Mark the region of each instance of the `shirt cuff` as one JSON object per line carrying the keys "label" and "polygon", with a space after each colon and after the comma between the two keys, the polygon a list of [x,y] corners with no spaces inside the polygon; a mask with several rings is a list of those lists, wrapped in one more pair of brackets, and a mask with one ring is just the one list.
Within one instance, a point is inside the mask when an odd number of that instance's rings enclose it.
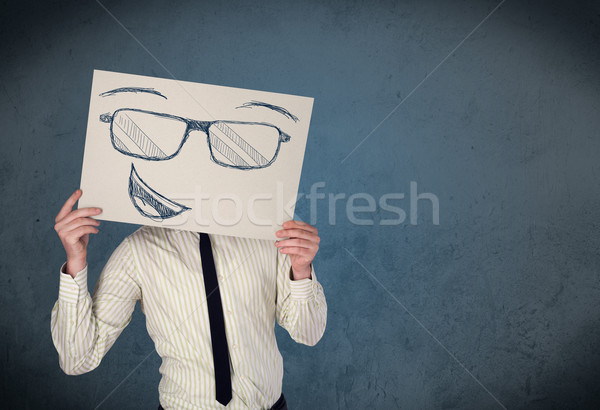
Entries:
{"label": "shirt cuff", "polygon": [[82,270],[77,273],[75,278],[66,273],[66,261],[60,268],[59,301],[76,304],[80,298],[84,298],[88,291],[87,284],[87,264]]}
{"label": "shirt cuff", "polygon": [[311,274],[310,278],[306,278],[298,280],[292,280],[292,269],[290,266],[290,271],[288,275],[288,279],[290,287],[290,291],[291,297],[295,299],[306,300],[314,296],[315,287],[317,286],[317,279],[315,273],[313,264],[311,262]]}

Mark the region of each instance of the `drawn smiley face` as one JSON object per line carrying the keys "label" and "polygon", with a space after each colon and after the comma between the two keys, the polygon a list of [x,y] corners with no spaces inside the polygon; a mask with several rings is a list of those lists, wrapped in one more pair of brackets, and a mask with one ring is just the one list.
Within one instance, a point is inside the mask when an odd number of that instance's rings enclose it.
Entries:
{"label": "drawn smiley face", "polygon": [[[282,144],[290,141],[291,137],[275,125],[264,122],[249,122],[225,120],[203,121],[185,118],[175,115],[133,108],[120,108],[113,112],[100,115],[101,122],[110,124],[110,137],[113,148],[122,154],[148,161],[165,161],[177,156],[190,135],[196,130],[205,133],[211,161],[220,166],[243,171],[258,170],[271,166],[276,159]],[[161,221],[173,217],[191,209],[164,196],[148,185],[140,176],[132,162],[129,180],[129,196],[133,205],[141,215],[155,221]],[[282,107],[258,101],[252,101],[235,108],[265,108],[280,114],[297,123],[298,118]],[[162,93],[150,88],[125,87],[103,92],[99,96],[106,97],[121,93],[145,93],[167,99]]]}

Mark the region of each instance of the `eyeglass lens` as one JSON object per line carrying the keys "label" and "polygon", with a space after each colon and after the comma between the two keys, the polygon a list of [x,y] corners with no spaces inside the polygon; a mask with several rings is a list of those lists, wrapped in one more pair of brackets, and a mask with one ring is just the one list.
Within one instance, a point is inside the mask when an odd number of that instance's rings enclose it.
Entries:
{"label": "eyeglass lens", "polygon": [[129,110],[117,111],[113,119],[112,132],[113,141],[116,148],[123,153],[147,159],[160,160],[174,155],[180,146],[188,125],[179,119],[152,113]]}
{"label": "eyeglass lens", "polygon": [[279,133],[278,129],[272,126],[263,124],[253,124],[219,121],[212,124],[208,130],[209,138],[213,159],[218,163],[229,166],[256,167],[261,167],[267,165],[276,155],[279,144]]}

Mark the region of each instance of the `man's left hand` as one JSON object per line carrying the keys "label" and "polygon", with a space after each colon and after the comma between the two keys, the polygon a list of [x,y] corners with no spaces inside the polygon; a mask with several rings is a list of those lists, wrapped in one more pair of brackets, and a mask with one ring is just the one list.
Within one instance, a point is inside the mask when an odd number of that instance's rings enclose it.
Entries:
{"label": "man's left hand", "polygon": [[289,239],[280,240],[275,243],[281,253],[290,255],[294,280],[306,278],[310,278],[311,270],[311,264],[318,250],[320,239],[316,228],[306,223],[299,221],[290,220],[283,224],[283,229],[276,232],[277,237],[289,237]]}

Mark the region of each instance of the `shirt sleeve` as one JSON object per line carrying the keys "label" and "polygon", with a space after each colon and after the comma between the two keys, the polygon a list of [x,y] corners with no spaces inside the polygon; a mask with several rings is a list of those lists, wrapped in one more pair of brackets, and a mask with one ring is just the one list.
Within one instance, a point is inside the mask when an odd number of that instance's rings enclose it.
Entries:
{"label": "shirt sleeve", "polygon": [[51,329],[52,339],[59,356],[59,365],[66,374],[79,375],[95,369],[121,333],[131,320],[136,301],[141,299],[141,288],[136,280],[137,272],[127,237],[113,252],[102,272],[91,297],[87,285],[87,266],[74,278],[65,272],[65,263],[61,266],[58,298],[51,312]]}
{"label": "shirt sleeve", "polygon": [[299,280],[293,280],[290,256],[277,251],[277,295],[276,299],[277,305],[276,310],[278,323],[287,330],[294,341],[313,347],[321,338],[325,330],[327,318],[327,306],[323,289],[317,279],[313,265],[311,263],[311,277]]}

